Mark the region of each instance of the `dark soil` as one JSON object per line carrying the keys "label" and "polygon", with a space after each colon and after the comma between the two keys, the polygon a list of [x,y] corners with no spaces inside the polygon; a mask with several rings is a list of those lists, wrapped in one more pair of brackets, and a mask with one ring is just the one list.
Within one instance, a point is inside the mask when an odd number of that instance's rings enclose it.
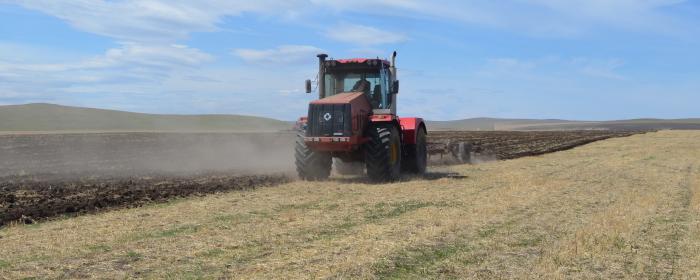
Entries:
{"label": "dark soil", "polygon": [[[236,190],[244,190],[277,185],[291,180],[293,167],[293,133],[96,133],[92,134],[0,135],[0,226],[13,222],[33,223],[38,220],[64,215],[73,215],[123,207],[135,207],[154,202],[160,202],[175,198]],[[439,131],[429,133],[428,138],[432,164],[458,163],[450,159],[459,143],[467,143],[473,159],[509,159],[558,151],[609,138],[628,136],[639,132],[593,131],[554,131],[532,132],[481,131]]]}
{"label": "dark soil", "polygon": [[454,163],[459,143],[466,143],[472,157],[478,160],[503,160],[538,155],[565,150],[597,141],[617,137],[624,137],[645,132],[643,131],[618,131],[596,130],[587,130],[583,131],[530,131],[526,132],[516,131],[436,131],[429,134],[428,148],[432,164],[445,164]]}
{"label": "dark soil", "polygon": [[67,214],[72,215],[92,212],[119,207],[137,207],[147,203],[167,201],[174,198],[215,193],[236,190],[247,190],[256,188],[276,185],[290,181],[290,177],[284,174],[262,175],[223,175],[204,174],[185,177],[169,176],[161,176],[126,178],[121,177],[109,178],[88,178],[79,180],[64,178],[43,178],[23,176],[7,177],[0,183],[0,226],[15,221],[26,223],[32,223],[39,219]]}

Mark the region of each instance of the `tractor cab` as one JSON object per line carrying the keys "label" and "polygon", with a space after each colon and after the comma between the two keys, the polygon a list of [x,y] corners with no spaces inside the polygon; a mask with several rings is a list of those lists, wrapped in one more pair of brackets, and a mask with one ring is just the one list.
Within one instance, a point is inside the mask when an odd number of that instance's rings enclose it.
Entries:
{"label": "tractor cab", "polygon": [[[394,95],[398,93],[398,84],[395,67],[388,61],[383,59],[372,59],[362,58],[330,60],[326,60],[327,55],[322,54],[318,56],[319,58],[319,79],[318,84],[319,99],[322,99],[340,94],[358,92],[362,92],[368,101],[374,114],[391,114],[396,115],[395,99]],[[310,81],[307,81],[307,93],[311,91]]]}
{"label": "tractor cab", "polygon": [[392,105],[390,85],[391,85],[391,74],[389,70],[390,65],[387,60],[371,59],[351,59],[347,60],[332,60],[326,61],[326,71],[323,78],[325,87],[324,90],[326,97],[348,92],[362,92],[368,100],[373,110],[386,109],[390,109]]}

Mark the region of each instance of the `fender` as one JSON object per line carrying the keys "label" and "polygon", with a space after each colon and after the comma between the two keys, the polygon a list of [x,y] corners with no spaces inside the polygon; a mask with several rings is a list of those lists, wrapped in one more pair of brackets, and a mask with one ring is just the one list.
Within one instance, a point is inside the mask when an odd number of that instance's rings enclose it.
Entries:
{"label": "fender", "polygon": [[416,138],[416,133],[418,129],[423,128],[427,133],[427,129],[425,124],[422,118],[410,117],[405,118],[399,118],[399,120],[403,137],[403,144],[416,144],[417,139]]}
{"label": "fender", "polygon": [[372,123],[390,123],[395,126],[399,131],[399,133],[402,133],[402,128],[400,124],[399,118],[397,116],[389,114],[374,114],[376,115],[371,115],[369,118],[369,122]]}

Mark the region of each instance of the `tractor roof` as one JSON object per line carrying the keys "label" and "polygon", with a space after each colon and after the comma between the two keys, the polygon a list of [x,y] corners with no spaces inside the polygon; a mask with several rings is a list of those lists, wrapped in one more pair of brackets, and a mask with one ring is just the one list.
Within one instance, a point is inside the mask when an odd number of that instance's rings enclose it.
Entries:
{"label": "tractor roof", "polygon": [[363,64],[368,62],[369,61],[375,61],[380,62],[386,65],[387,67],[390,66],[390,62],[386,60],[382,59],[360,58],[351,58],[349,59],[341,59],[335,60],[337,63],[342,64]]}

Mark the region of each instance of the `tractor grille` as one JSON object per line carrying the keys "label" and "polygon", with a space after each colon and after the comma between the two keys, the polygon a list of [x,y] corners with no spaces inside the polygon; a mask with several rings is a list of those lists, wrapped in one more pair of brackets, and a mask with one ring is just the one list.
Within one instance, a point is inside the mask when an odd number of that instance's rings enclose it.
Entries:
{"label": "tractor grille", "polygon": [[309,137],[323,137],[342,136],[347,137],[351,136],[351,108],[350,104],[310,104],[309,107],[307,127],[306,135]]}

